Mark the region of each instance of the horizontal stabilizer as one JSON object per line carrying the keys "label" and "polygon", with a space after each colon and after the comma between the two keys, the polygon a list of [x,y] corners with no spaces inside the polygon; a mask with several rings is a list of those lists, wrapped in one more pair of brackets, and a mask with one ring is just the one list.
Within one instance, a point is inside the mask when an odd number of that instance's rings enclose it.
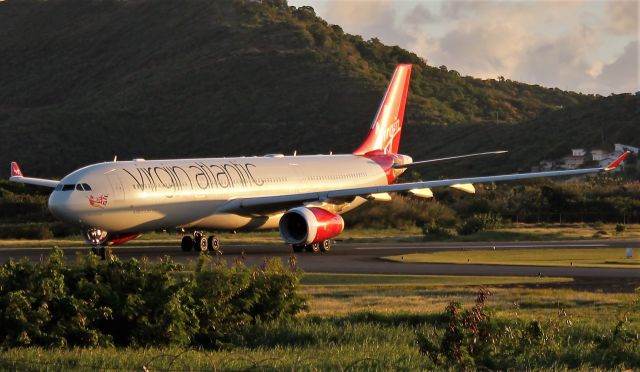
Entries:
{"label": "horizontal stabilizer", "polygon": [[466,158],[471,157],[491,155],[507,153],[509,151],[503,150],[498,151],[486,152],[470,154],[454,156],[442,158],[432,159],[420,161],[413,162],[404,164],[395,164],[393,168],[400,169],[405,169],[409,167],[417,166],[432,163],[452,160]]}

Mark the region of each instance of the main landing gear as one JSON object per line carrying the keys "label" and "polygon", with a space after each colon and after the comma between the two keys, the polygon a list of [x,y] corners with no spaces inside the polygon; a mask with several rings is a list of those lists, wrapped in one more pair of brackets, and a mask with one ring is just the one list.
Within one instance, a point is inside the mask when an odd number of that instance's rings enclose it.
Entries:
{"label": "main landing gear", "polygon": [[182,251],[187,252],[193,251],[200,252],[204,252],[209,251],[217,253],[221,253],[220,246],[220,242],[218,238],[213,235],[207,237],[204,232],[194,232],[193,237],[188,235],[183,237],[181,243],[181,247]]}
{"label": "main landing gear", "polygon": [[304,251],[311,252],[311,253],[318,252],[328,252],[331,250],[332,244],[330,240],[325,240],[307,245],[292,245],[292,248],[295,253],[300,253]]}

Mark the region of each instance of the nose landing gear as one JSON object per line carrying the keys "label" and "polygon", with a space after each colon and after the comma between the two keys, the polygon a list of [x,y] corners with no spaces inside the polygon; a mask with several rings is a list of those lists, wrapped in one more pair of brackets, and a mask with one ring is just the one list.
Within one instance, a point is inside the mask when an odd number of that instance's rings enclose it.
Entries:
{"label": "nose landing gear", "polygon": [[105,247],[108,241],[108,232],[104,230],[96,228],[92,228],[82,231],[82,235],[85,240],[88,244],[92,245],[91,252],[96,255],[99,255],[104,261],[110,254]]}
{"label": "nose landing gear", "polygon": [[103,246],[95,246],[91,248],[91,252],[96,255],[101,257],[102,260],[106,260],[107,258],[111,256],[111,251],[110,249]]}
{"label": "nose landing gear", "polygon": [[207,237],[205,233],[197,231],[198,232],[194,232],[193,237],[187,235],[183,237],[181,243],[181,247],[182,251],[187,252],[193,251],[200,252],[204,252],[208,251],[217,253],[221,253],[221,245],[219,239],[213,235]]}

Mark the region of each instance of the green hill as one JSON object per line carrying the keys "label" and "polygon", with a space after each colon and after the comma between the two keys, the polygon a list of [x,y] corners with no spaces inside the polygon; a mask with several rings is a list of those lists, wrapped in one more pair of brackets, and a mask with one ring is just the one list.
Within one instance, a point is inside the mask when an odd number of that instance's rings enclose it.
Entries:
{"label": "green hill", "polygon": [[421,159],[499,149],[509,150],[508,154],[480,159],[466,160],[453,163],[442,163],[430,168],[426,173],[429,177],[473,175],[478,175],[499,172],[528,172],[543,159],[558,159],[570,154],[571,148],[602,149],[612,151],[614,142],[636,146],[640,145],[640,97],[627,94],[622,94],[598,99],[571,107],[543,114],[536,118],[512,125],[503,125],[495,123],[469,123],[444,126],[427,125],[421,126],[411,126],[403,134],[403,151],[409,151],[415,159]]}
{"label": "green hill", "polygon": [[[605,123],[638,122],[637,108],[631,118],[623,116],[639,106],[636,97],[601,98],[510,81],[482,80],[463,76],[445,67],[432,67],[408,51],[344,33],[339,26],[327,24],[308,7],[290,8],[284,1],[196,0],[5,0],[0,5],[0,165],[16,159],[30,175],[59,177],[84,164],[118,158],[144,157],[149,158],[250,155],[297,150],[301,153],[351,152],[366,133],[394,66],[399,62],[414,64],[402,151],[416,158],[517,144],[521,153],[509,155],[528,164],[540,159],[550,131],[537,129],[541,126],[556,128],[563,137],[575,131],[592,143],[600,138],[600,126]],[[616,129],[607,140],[638,140],[638,130],[631,133]],[[558,151],[573,139],[562,137],[548,151]],[[504,162],[489,162],[486,168],[504,168]],[[589,114],[589,130],[580,118]],[[535,133],[537,142],[531,141],[530,131]],[[596,130],[595,140],[587,135]]]}

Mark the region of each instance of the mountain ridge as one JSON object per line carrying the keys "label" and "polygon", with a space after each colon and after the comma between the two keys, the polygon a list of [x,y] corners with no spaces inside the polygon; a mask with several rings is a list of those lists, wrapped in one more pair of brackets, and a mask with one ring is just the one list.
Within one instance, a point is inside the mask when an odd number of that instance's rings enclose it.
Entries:
{"label": "mountain ridge", "polygon": [[[460,76],[456,71],[429,66],[419,56],[397,47],[384,46],[376,39],[366,41],[318,18],[310,7],[288,7],[285,1],[191,0],[180,2],[161,0],[48,0],[8,0],[0,3],[0,66],[0,163],[18,160],[29,175],[58,177],[85,164],[113,159],[116,154],[120,159],[252,155],[279,152],[320,153],[353,151],[364,137],[396,63],[410,63],[414,65],[401,150],[417,159],[440,153],[500,144],[494,140],[479,143],[472,137],[462,135],[469,144],[461,147],[450,141],[435,144],[430,139],[456,139],[459,129],[488,128],[488,133],[503,139],[502,128],[523,126],[529,130],[538,117],[596,106],[608,99],[504,80],[483,80]],[[632,97],[619,102],[624,105],[636,104]],[[507,129],[509,135],[518,136],[517,129]]]}

